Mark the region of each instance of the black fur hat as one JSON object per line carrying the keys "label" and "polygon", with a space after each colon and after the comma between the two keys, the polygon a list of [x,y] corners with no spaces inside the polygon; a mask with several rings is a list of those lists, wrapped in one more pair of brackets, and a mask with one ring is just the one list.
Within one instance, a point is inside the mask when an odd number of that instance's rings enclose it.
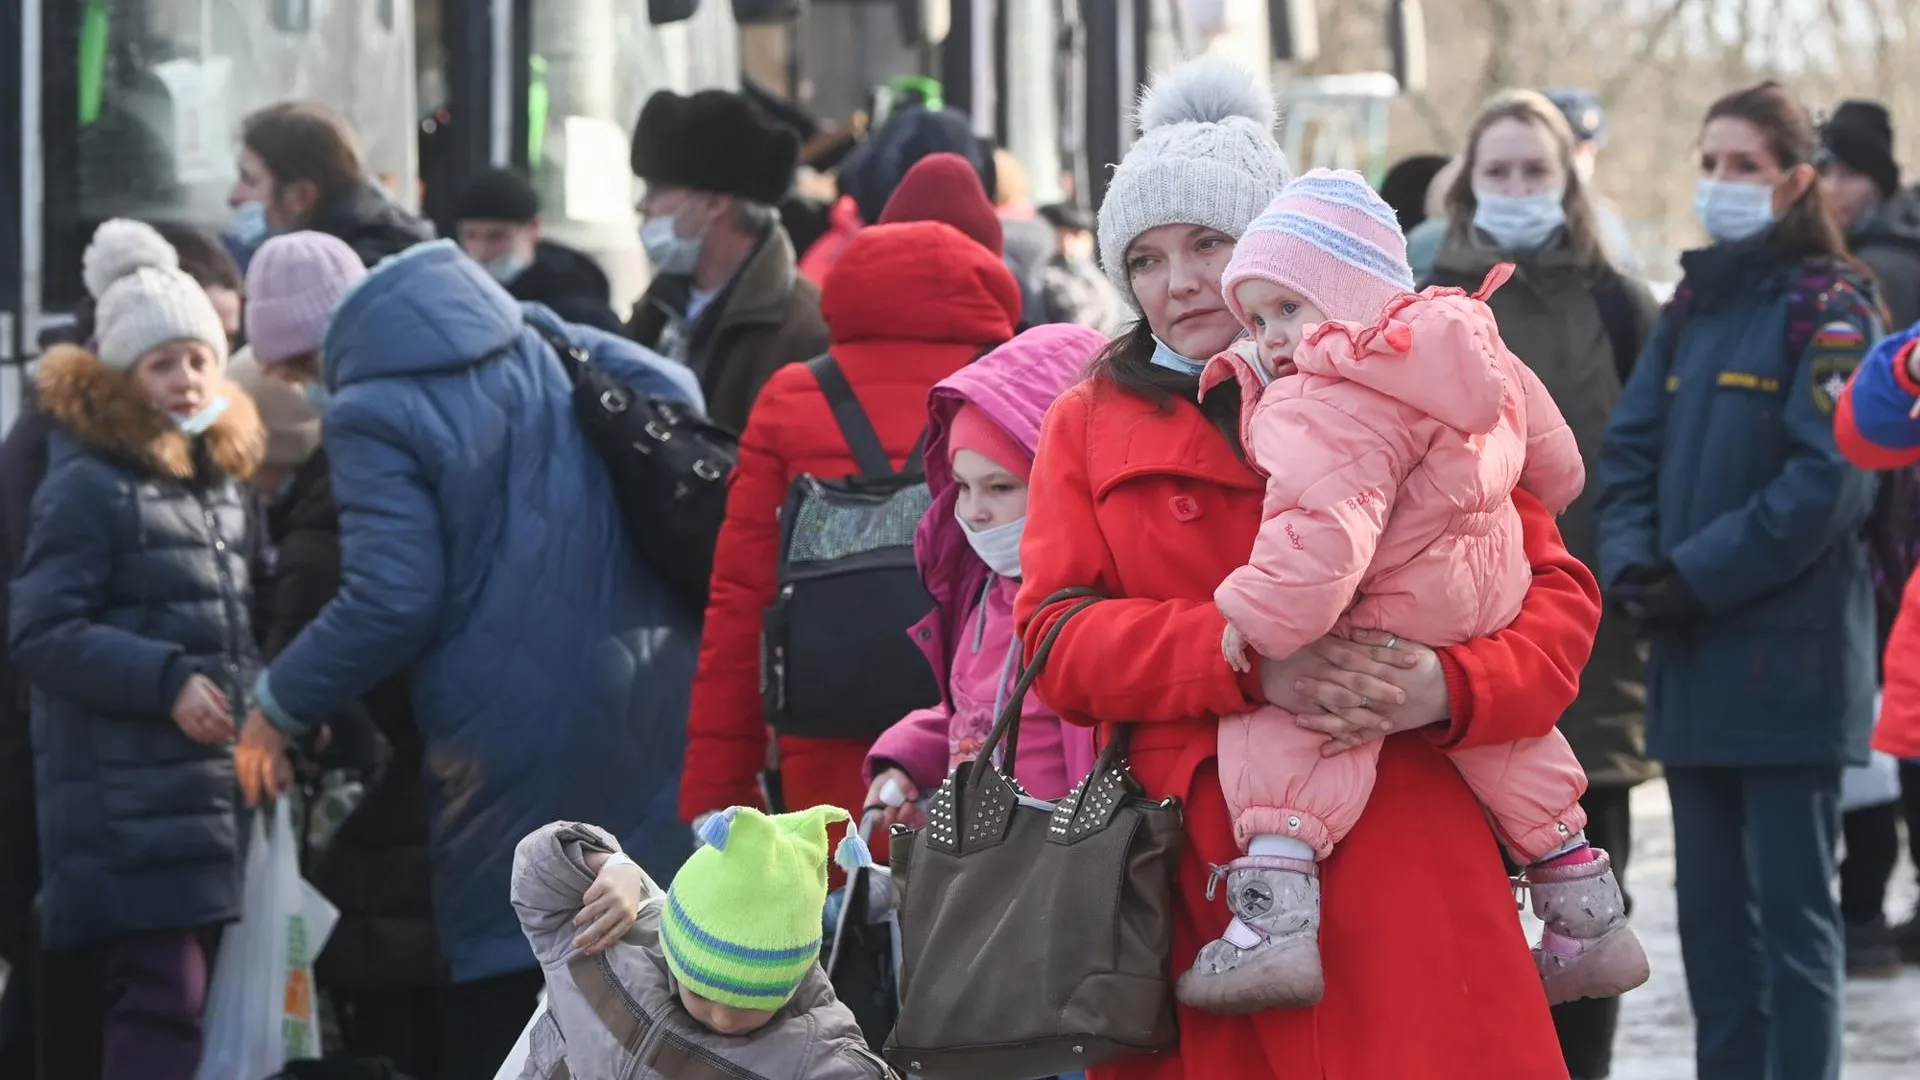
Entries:
{"label": "black fur hat", "polygon": [[647,100],[636,125],[631,160],[633,175],[653,186],[677,187],[730,195],[769,205],[776,204],[786,195],[794,179],[799,143],[793,131],[770,121],[741,94],[711,89],[686,96],[664,89]]}

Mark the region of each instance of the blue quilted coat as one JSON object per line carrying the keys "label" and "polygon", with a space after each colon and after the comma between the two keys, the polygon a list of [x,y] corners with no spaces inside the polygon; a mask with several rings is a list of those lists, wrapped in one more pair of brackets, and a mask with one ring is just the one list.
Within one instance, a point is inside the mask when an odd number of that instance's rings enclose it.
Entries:
{"label": "blue quilted coat", "polygon": [[528,318],[561,328],[602,366],[646,394],[700,404],[691,373],[618,337],[563,323],[540,305],[520,305],[451,243],[441,240],[386,260],[341,301],[326,332],[322,363],[334,396],[325,419],[343,542],[341,592],[277,658],[255,688],[260,707],[282,729],[298,731],[335,714],[393,673],[406,673],[425,750],[437,921],[455,982],[466,982],[535,966],[508,899],[515,842],[553,820],[587,820],[606,827],[655,878],[667,881],[690,850],[690,835],[676,820],[677,787],[699,631],[624,537],[607,470],[584,441],[570,405],[570,379]]}

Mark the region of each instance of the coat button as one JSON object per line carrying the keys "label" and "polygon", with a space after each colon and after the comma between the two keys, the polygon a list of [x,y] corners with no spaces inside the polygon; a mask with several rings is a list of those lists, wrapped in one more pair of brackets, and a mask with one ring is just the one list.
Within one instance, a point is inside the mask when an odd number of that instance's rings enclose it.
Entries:
{"label": "coat button", "polygon": [[213,546],[216,552],[222,552],[226,551],[227,545],[221,540],[216,540]]}
{"label": "coat button", "polygon": [[1169,506],[1176,520],[1183,522],[1190,522],[1196,520],[1202,516],[1202,508],[1196,499],[1188,495],[1173,496],[1169,501]]}

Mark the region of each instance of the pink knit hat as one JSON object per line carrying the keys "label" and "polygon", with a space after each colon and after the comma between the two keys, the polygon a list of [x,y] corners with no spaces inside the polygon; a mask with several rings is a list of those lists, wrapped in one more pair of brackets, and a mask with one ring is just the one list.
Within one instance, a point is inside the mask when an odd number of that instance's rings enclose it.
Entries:
{"label": "pink knit hat", "polygon": [[244,316],[248,340],[259,363],[269,366],[320,351],[328,316],[341,298],[367,271],[351,247],[331,235],[305,231],[271,237],[257,250],[249,265],[246,278],[247,303]]}
{"label": "pink knit hat", "polygon": [[1234,293],[1239,282],[1256,278],[1291,290],[1318,307],[1331,320],[1370,324],[1393,297],[1416,288],[1406,254],[1406,243],[1394,212],[1355,171],[1316,169],[1290,182],[1240,239],[1221,281],[1223,295],[1233,315],[1245,325],[1246,316]]}
{"label": "pink knit hat", "polygon": [[1023,481],[1030,480],[1033,463],[1032,457],[997,423],[984,410],[968,401],[956,411],[949,425],[948,436],[948,461],[961,450],[972,450]]}

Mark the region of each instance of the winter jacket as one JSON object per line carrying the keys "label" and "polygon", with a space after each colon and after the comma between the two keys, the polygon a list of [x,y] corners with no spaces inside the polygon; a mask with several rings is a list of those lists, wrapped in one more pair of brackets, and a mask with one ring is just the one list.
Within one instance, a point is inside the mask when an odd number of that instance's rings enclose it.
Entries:
{"label": "winter jacket", "polygon": [[[1487,300],[1506,346],[1540,378],[1571,428],[1587,470],[1585,490],[1558,519],[1568,549],[1591,569],[1597,569],[1592,510],[1599,486],[1596,474],[1605,429],[1624,385],[1612,341],[1593,293],[1601,275],[1611,272],[1559,246],[1528,252],[1507,252],[1480,246],[1452,237],[1438,255],[1429,284],[1473,287],[1502,261],[1516,264],[1514,277]],[[1592,656],[1583,675],[1580,695],[1558,724],[1595,786],[1636,785],[1658,771],[1645,758],[1644,667],[1631,620],[1612,612],[1604,614]],[[1633,306],[1635,355],[1659,316],[1658,306],[1645,286],[1632,278],[1615,278]]]}
{"label": "winter jacket", "polygon": [[[29,687],[10,660],[0,661],[0,956],[17,970],[25,970],[32,904],[39,884],[39,859],[34,807],[33,753],[30,729]],[[0,580],[11,581],[23,559],[30,530],[32,500],[47,470],[48,443],[58,422],[29,399],[0,444],[0,555],[5,561],[0,570]],[[0,605],[0,642],[6,639],[4,605]]]}
{"label": "winter jacket", "polygon": [[[1920,421],[1914,414],[1920,407],[1920,383],[1912,379],[1907,366],[1920,335],[1920,327],[1914,327],[1881,341],[1861,364],[1838,403],[1835,431],[1838,446],[1856,466],[1868,469],[1904,469],[1920,463]],[[1920,575],[1909,576],[1886,648],[1882,707],[1873,738],[1873,748],[1906,759],[1920,759],[1920,669],[1912,661],[1920,645]]]}
{"label": "winter jacket", "polygon": [[227,694],[236,726],[244,719],[258,654],[250,624],[246,505],[243,484],[264,456],[265,433],[250,399],[232,384],[214,386],[231,404],[203,437],[189,441],[131,380],[77,346],[59,346],[43,356],[36,377],[41,404],[61,425],[52,438],[49,474],[34,498],[34,525],[11,595],[9,654],[33,688],[32,723],[43,887],[41,945],[54,952],[136,931],[195,928],[238,916],[242,828],[231,745],[201,746],[171,720],[174,704],[191,675],[205,675]]}
{"label": "winter jacket", "polygon": [[1866,213],[1850,232],[1847,239],[1853,254],[1873,271],[1875,293],[1885,305],[1893,327],[1907,327],[1920,320],[1920,191],[1906,190],[1894,194]]}
{"label": "winter jacket", "polygon": [[[742,439],[718,546],[692,707],[680,809],[683,820],[736,804],[758,804],[756,774],[767,764],[767,729],[759,685],[760,641],[763,613],[774,603],[779,559],[779,514],[791,483],[802,474],[838,478],[858,471],[812,371],[801,365],[776,371],[756,403]],[[856,236],[824,290],[822,309],[833,337],[832,353],[895,467],[904,462],[926,425],[928,393],[935,384],[1012,336],[1021,307],[1020,288],[999,258],[950,225],[933,221],[869,227]],[[781,737],[778,741],[779,766],[788,806],[838,805],[857,815],[865,802],[861,774],[868,745],[864,740]]]}
{"label": "winter jacket", "polygon": [[684,1076],[737,1077],[749,1080],[897,1080],[897,1074],[870,1051],[850,1009],[838,1001],[823,970],[816,963],[789,1002],[764,1027],[744,1036],[722,1036],[694,1020],[680,1003],[678,983],[668,967],[659,936],[667,892],[649,878],[637,922],[620,943],[596,957],[576,949],[574,919],[594,878],[584,861],[588,852],[620,852],[615,838],[595,826],[557,821],[523,838],[515,853],[511,900],[544,971],[548,990],[546,1009],[531,1033],[523,1080],[674,1080]]}
{"label": "winter jacket", "polygon": [[621,333],[621,322],[609,306],[610,285],[606,274],[592,258],[572,248],[542,239],[536,243],[534,261],[505,287],[519,301],[545,304],[565,321],[616,334]]}
{"label": "winter jacket", "polygon": [[1048,321],[1044,314],[1043,275],[1057,245],[1055,229],[1029,207],[1017,212],[1001,211],[1000,218],[1003,233],[1004,258],[1023,290],[1023,326],[1039,325]]}
{"label": "winter jacket", "polygon": [[624,536],[607,471],[584,441],[572,407],[570,378],[530,319],[540,319],[591,352],[593,362],[642,392],[698,406],[699,394],[685,370],[607,334],[561,323],[544,307],[519,305],[452,243],[441,240],[381,264],[336,306],[323,346],[323,368],[333,393],[325,424],[343,543],[342,590],[278,657],[255,689],[261,708],[278,727],[298,731],[337,713],[395,674],[406,674],[427,760],[436,916],[456,983],[532,967],[533,959],[501,899],[508,888],[512,854],[500,838],[521,835],[539,823],[570,814],[608,822],[644,866],[669,876],[688,852],[689,838],[673,821],[687,694],[697,632],[662,581],[638,560]]}
{"label": "winter jacket", "polygon": [[1041,271],[1040,287],[1041,305],[1037,323],[1072,323],[1090,327],[1109,336],[1120,333],[1132,316],[1126,301],[1093,261],[1054,255]]}
{"label": "winter jacket", "polygon": [[320,208],[302,228],[329,234],[348,244],[369,268],[387,257],[434,238],[434,228],[429,221],[407,210],[394,200],[386,190],[371,180],[363,180]]}
{"label": "winter jacket", "polygon": [[824,285],[830,271],[837,263],[855,234],[864,226],[858,207],[852,196],[843,194],[828,210],[828,228],[803,251],[798,266],[799,273],[818,287]]}
{"label": "winter jacket", "polygon": [[688,326],[683,317],[692,280],[684,276],[658,276],[636,304],[626,332],[634,342],[682,361],[696,376],[711,419],[732,431],[742,431],[756,398],[775,371],[786,365],[811,359],[826,350],[829,335],[820,313],[820,290],[796,273],[794,252],[783,230],[773,226],[722,293]]}
{"label": "winter jacket", "polygon": [[[1615,592],[1652,580],[1663,583],[1661,617],[1649,625],[1653,644],[1647,673],[1649,753],[1669,766],[1771,766],[1836,764],[1864,760],[1875,692],[1873,598],[1858,533],[1872,505],[1875,481],[1846,462],[1834,442],[1833,412],[1845,380],[1880,330],[1863,291],[1837,263],[1793,261],[1763,239],[1690,252],[1681,259],[1685,277],[1642,355],[1609,425],[1599,467],[1600,492],[1595,504],[1600,580]],[[1814,325],[1793,332],[1786,323],[1793,312],[1810,313]],[[1785,355],[1788,336],[1810,343],[1796,356]]]}
{"label": "winter jacket", "polygon": [[1202,377],[1201,390],[1235,377],[1243,390],[1242,440],[1254,468],[1269,477],[1263,519],[1247,564],[1228,575],[1214,594],[1221,611],[1258,656],[1285,659],[1342,624],[1388,631],[1434,646],[1458,644],[1500,630],[1513,619],[1531,582],[1511,493],[1520,486],[1558,514],[1581,492],[1586,474],[1572,433],[1537,377],[1504,347],[1482,296],[1499,286],[1510,268],[1496,268],[1480,295],[1444,288],[1393,299],[1370,326],[1328,321],[1312,328],[1293,356],[1294,371],[1283,371],[1264,391],[1251,344],[1244,343],[1213,358]]}
{"label": "winter jacket", "polygon": [[[352,763],[371,774],[363,798],[307,872],[309,878],[339,910],[339,920],[316,961],[316,974],[329,989],[363,991],[436,985],[446,977],[433,918],[426,790],[422,775],[423,753],[404,677],[390,678],[330,721],[334,736],[325,757],[356,744],[372,749],[376,732],[389,750]],[[276,550],[273,571],[261,586],[258,606],[266,659],[275,660],[338,594],[341,580],[340,512],[332,497],[331,462],[322,449],[295,470],[289,490],[267,513],[269,537]]]}
{"label": "winter jacket", "polygon": [[[903,768],[920,791],[932,791],[959,762],[975,758],[997,718],[994,708],[1018,678],[1012,599],[1018,582],[993,573],[972,549],[955,514],[959,494],[951,466],[949,440],[951,420],[964,404],[974,403],[1031,456],[1037,446],[1043,416],[1056,397],[1080,379],[1105,340],[1099,333],[1078,326],[1047,326],[1031,330],[938,383],[930,395],[926,464],[932,502],[915,535],[916,562],[936,608],[910,631],[932,667],[944,695],[940,705],[911,713],[881,736],[868,755],[863,778],[869,783],[884,762]],[[1016,772],[1026,791],[1041,799],[1059,799],[1090,770],[1094,756],[1091,735],[1085,728],[1064,724],[1033,692],[1023,702]],[[991,672],[984,681],[960,677],[962,672]]]}
{"label": "winter jacket", "polygon": [[[1409,1080],[1564,1077],[1565,1071],[1538,977],[1515,916],[1502,858],[1475,800],[1439,746],[1489,745],[1545,735],[1575,694],[1599,612],[1592,576],[1560,546],[1550,513],[1525,492],[1515,492],[1534,581],[1520,615],[1507,630],[1439,653],[1451,699],[1448,724],[1389,736],[1381,745],[1377,788],[1349,837],[1322,866],[1326,997],[1317,1007],[1226,1018],[1180,1008],[1178,1048],[1094,1071],[1097,1080],[1212,1080],[1216,1078],[1391,1077]],[[1220,936],[1231,916],[1226,903],[1208,897],[1213,865],[1239,856],[1215,761],[1220,718],[1263,705],[1256,675],[1235,676],[1218,648],[1226,623],[1212,599],[1218,584],[1246,561],[1259,526],[1266,484],[1195,405],[1182,399],[1159,406],[1096,378],[1067,392],[1048,413],[1039,446],[1022,549],[1024,580],[1017,606],[1029,655],[1066,604],[1036,610],[1044,598],[1069,586],[1091,586],[1110,596],[1064,626],[1037,688],[1065,720],[1082,724],[1133,722],[1130,766],[1150,797],[1179,797],[1187,826],[1172,905],[1171,973],[1187,971],[1201,945]],[[1391,1038],[1379,1037],[1383,1016],[1397,1017]]]}

